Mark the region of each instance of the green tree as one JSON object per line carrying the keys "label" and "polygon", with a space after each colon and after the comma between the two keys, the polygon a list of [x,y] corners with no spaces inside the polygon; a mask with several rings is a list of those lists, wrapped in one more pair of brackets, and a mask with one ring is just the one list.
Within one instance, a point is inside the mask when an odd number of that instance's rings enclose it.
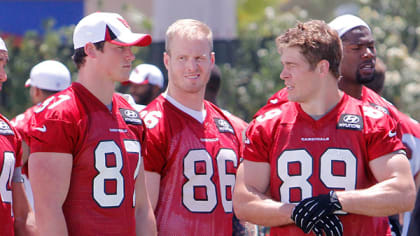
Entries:
{"label": "green tree", "polygon": [[383,0],[362,0],[360,14],[362,18],[366,20],[371,27],[375,37],[378,57],[384,60],[387,67],[384,95],[387,99],[395,104],[401,111],[406,113],[418,120],[420,119],[420,103],[418,102],[420,97],[420,73],[420,44],[419,40],[420,32],[420,3],[416,0],[403,0],[399,1]]}
{"label": "green tree", "polygon": [[[329,22],[335,15],[337,9],[350,1],[335,1],[327,0],[307,1],[303,0],[289,1],[238,1],[238,13],[240,21],[239,26],[239,47],[237,51],[235,66],[223,64],[222,69],[224,79],[222,83],[220,105],[249,122],[254,113],[263,105],[269,97],[283,86],[283,82],[278,78],[282,69],[274,42],[275,38],[288,28],[294,26],[298,20],[303,21],[310,19],[319,19]],[[399,1],[383,0],[360,0],[360,2],[350,2],[353,4],[349,10],[354,11],[356,6],[356,14],[360,15],[371,27],[376,41],[377,53],[387,66],[386,80],[384,93],[384,97],[395,104],[402,111],[419,120],[420,116],[420,103],[418,103],[420,94],[420,55],[419,51],[420,19],[420,7],[417,0],[403,0]]]}

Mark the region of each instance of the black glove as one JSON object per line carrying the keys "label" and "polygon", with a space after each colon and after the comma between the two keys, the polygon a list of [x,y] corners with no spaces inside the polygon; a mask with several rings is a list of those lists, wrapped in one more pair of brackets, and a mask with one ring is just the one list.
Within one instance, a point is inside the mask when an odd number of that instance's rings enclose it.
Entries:
{"label": "black glove", "polygon": [[300,228],[306,233],[310,232],[319,219],[326,217],[325,216],[333,214],[337,210],[341,210],[342,208],[334,191],[330,191],[330,194],[322,194],[318,196],[305,199],[300,202],[294,209],[291,217],[295,224]]}
{"label": "black glove", "polygon": [[322,231],[325,232],[325,236],[342,236],[343,234],[343,226],[339,218],[335,215],[327,215],[316,222],[315,225],[312,230],[316,235],[317,236],[322,236]]}

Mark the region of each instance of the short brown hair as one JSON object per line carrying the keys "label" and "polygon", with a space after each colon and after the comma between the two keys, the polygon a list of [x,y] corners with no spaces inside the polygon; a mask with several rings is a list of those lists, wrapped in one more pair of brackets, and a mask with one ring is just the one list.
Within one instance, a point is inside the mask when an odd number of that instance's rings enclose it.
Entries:
{"label": "short brown hair", "polygon": [[[77,69],[81,69],[80,68],[85,62],[85,58],[87,55],[84,50],[84,47],[76,49],[72,57],[73,60],[76,65]],[[105,41],[103,41],[99,42],[93,43],[96,49],[102,52],[103,52],[105,43]]]}
{"label": "short brown hair", "polygon": [[342,46],[341,41],[336,31],[331,29],[324,21],[318,20],[313,20],[303,23],[299,22],[296,27],[288,29],[284,34],[277,37],[276,42],[279,51],[284,48],[289,47],[299,47],[302,54],[311,66],[313,70],[321,60],[327,60],[330,65],[329,69],[334,76],[338,78],[340,74],[339,69],[342,56]]}

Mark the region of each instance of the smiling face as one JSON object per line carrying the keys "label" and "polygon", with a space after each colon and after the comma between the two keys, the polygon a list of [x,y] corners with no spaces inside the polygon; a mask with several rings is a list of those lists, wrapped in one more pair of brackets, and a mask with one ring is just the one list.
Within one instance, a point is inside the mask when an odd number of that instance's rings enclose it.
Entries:
{"label": "smiling face", "polygon": [[355,82],[361,84],[367,83],[373,80],[374,76],[375,65],[376,59],[376,54],[375,43],[372,35],[368,28],[364,27],[356,27],[342,36],[343,48],[343,59],[341,65],[341,74],[344,80]]}
{"label": "smiling face", "polygon": [[3,83],[7,81],[7,75],[5,70],[8,60],[8,52],[3,50],[0,50],[0,91],[2,88]]}
{"label": "smiling face", "polygon": [[175,35],[171,40],[170,47],[164,55],[164,60],[165,66],[168,71],[168,92],[172,94],[181,94],[185,93],[194,94],[200,93],[204,98],[204,93],[206,85],[209,79],[210,73],[215,61],[214,55],[211,51],[208,39],[199,35],[196,37],[184,37],[179,35]]}

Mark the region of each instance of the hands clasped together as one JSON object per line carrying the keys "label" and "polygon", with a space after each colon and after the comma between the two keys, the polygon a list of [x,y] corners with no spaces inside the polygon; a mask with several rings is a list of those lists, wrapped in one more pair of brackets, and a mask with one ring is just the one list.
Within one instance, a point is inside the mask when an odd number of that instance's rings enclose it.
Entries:
{"label": "hands clasped together", "polygon": [[334,191],[331,191],[327,194],[322,194],[318,196],[305,199],[300,202],[295,208],[291,216],[292,219],[298,227],[302,229],[305,233],[309,233],[311,230],[318,236],[322,236],[322,231],[328,236],[342,236],[343,232],[343,226],[339,218],[337,217],[336,212],[342,210],[342,207]]}

